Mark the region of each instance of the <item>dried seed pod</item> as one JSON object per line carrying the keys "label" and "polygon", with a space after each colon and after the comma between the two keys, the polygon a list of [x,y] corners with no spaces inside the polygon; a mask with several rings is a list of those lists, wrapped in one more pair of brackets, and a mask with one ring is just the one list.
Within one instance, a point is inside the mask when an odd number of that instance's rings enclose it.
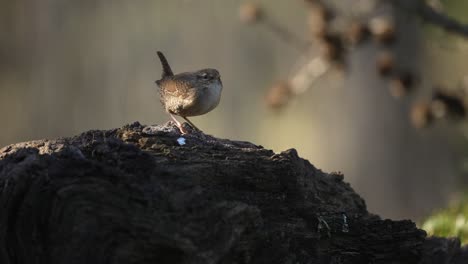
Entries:
{"label": "dried seed pod", "polygon": [[458,96],[439,89],[436,89],[433,95],[431,104],[431,108],[433,113],[435,117],[442,118],[446,117],[458,119],[466,117],[466,106],[462,98]]}
{"label": "dried seed pod", "polygon": [[431,106],[431,111],[434,117],[437,118],[443,118],[447,116],[447,105],[441,100],[432,100],[431,103],[430,108]]}
{"label": "dried seed pod", "polygon": [[277,82],[273,85],[270,88],[267,92],[267,94],[265,98],[266,103],[268,107],[276,109],[279,109],[283,107],[288,103],[291,98],[292,94],[292,90],[289,82],[283,80]]}
{"label": "dried seed pod", "polygon": [[309,14],[308,19],[308,23],[309,29],[313,36],[316,37],[321,37],[326,34],[326,33],[328,30],[329,23],[326,21],[319,18],[313,14]]}
{"label": "dried seed pod", "polygon": [[424,128],[431,124],[433,122],[434,118],[430,107],[430,103],[429,103],[425,101],[421,101],[413,104],[411,108],[410,115],[410,120],[414,127],[419,128]]}
{"label": "dried seed pod", "polygon": [[394,41],[396,36],[395,31],[395,26],[393,22],[390,18],[384,17],[376,17],[372,19],[371,19],[369,23],[369,28],[372,35],[377,42],[384,44],[390,44]]}
{"label": "dried seed pod", "polygon": [[245,3],[240,6],[239,13],[239,17],[241,21],[241,22],[248,23],[254,23],[259,21],[262,17],[262,12],[259,6],[253,3]]}
{"label": "dried seed pod", "polygon": [[308,3],[309,9],[311,14],[313,14],[321,19],[325,21],[329,21],[333,18],[333,14],[331,9],[327,8],[322,2],[318,1],[305,1]]}
{"label": "dried seed pod", "polygon": [[344,46],[341,39],[339,35],[333,34],[327,34],[320,38],[319,47],[320,53],[323,58],[329,61],[335,62],[339,62],[343,60],[344,50]]}
{"label": "dried seed pod", "polygon": [[394,97],[396,98],[400,98],[407,95],[413,88],[414,82],[415,82],[413,74],[412,74],[408,72],[400,72],[391,78],[389,85],[390,94]]}
{"label": "dried seed pod", "polygon": [[382,76],[386,76],[390,75],[393,71],[395,62],[394,61],[394,57],[392,53],[388,51],[383,51],[378,54],[376,64],[376,68],[378,73]]}
{"label": "dried seed pod", "polygon": [[368,38],[368,37],[370,33],[369,28],[364,24],[358,21],[353,21],[350,25],[346,32],[346,37],[349,42],[353,45],[356,45],[361,43]]}
{"label": "dried seed pod", "polygon": [[315,37],[321,37],[326,34],[327,30],[328,32],[329,23],[332,17],[332,14],[330,10],[326,8],[323,4],[316,2],[312,2],[314,3],[309,2],[310,9],[308,17],[308,25],[310,29],[310,30]]}

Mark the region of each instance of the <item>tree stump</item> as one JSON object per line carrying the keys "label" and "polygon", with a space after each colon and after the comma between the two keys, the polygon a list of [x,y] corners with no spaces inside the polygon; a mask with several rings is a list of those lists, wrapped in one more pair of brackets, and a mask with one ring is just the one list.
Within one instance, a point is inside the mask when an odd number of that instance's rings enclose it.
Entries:
{"label": "tree stump", "polygon": [[103,131],[89,131],[75,137],[52,140],[40,140],[11,145],[0,149],[0,264],[25,263],[199,263],[436,263],[467,263],[468,251],[456,240],[437,238],[427,239],[425,233],[408,220],[398,221],[384,220],[367,212],[365,203],[344,180],[340,173],[324,173],[299,156],[294,149],[277,154],[272,151],[248,142],[219,139],[196,131],[182,136],[171,123],[161,126],[143,126],[137,122],[118,129]]}

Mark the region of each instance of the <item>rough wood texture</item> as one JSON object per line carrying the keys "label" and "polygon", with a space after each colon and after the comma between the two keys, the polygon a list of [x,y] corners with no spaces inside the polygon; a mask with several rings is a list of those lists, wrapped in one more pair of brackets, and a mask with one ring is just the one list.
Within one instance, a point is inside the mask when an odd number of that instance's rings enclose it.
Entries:
{"label": "rough wood texture", "polygon": [[[367,212],[365,203],[343,180],[343,176],[337,173],[327,174],[317,169],[307,161],[300,158],[294,149],[277,154],[251,143],[219,139],[196,132],[185,136],[186,144],[181,146],[177,141],[180,135],[177,129],[169,124],[164,126],[145,126],[135,123],[122,128],[106,131],[90,131],[73,138],[34,141],[7,146],[0,151],[0,263],[255,263],[460,263],[467,251],[451,240],[443,239],[426,240],[424,232],[416,228],[413,222],[384,220]],[[434,262],[434,255],[447,262]]]}

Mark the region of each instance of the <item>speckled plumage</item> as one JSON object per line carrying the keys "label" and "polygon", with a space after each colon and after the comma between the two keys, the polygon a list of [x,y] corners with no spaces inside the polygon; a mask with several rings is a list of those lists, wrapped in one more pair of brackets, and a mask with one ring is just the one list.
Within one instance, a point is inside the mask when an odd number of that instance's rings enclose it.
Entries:
{"label": "speckled plumage", "polygon": [[204,69],[196,72],[181,73],[173,76],[166,77],[158,81],[158,84],[160,88],[160,100],[167,112],[184,117],[202,115],[212,110],[218,105],[222,88],[222,84],[217,70],[211,69]]}
{"label": "speckled plumage", "polygon": [[160,100],[163,106],[168,113],[180,116],[187,120],[193,125],[186,117],[202,115],[214,109],[219,103],[222,89],[223,87],[218,70],[208,68],[197,71],[180,73],[174,75],[166,59],[162,53],[158,51],[158,55],[161,61],[163,71],[161,79],[156,81],[157,85],[159,86]]}

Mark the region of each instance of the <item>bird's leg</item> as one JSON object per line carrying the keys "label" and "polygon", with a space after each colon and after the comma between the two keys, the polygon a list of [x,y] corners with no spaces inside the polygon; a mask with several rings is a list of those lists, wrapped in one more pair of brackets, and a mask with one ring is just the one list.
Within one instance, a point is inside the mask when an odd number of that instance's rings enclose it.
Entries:
{"label": "bird's leg", "polygon": [[182,116],[182,118],[188,122],[192,127],[193,128],[198,131],[202,131],[194,125],[187,117]]}
{"label": "bird's leg", "polygon": [[187,131],[184,129],[182,124],[176,119],[174,115],[170,114],[171,117],[176,124],[176,125],[179,129],[182,135],[183,134],[187,134]]}

